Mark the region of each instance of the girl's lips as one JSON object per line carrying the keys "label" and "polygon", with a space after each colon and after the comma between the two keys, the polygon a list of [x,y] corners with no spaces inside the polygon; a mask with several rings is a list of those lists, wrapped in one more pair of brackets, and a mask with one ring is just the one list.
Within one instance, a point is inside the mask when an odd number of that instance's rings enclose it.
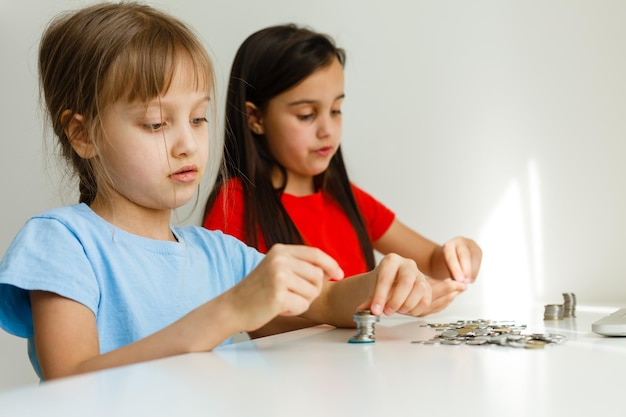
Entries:
{"label": "girl's lips", "polygon": [[317,154],[324,157],[330,155],[332,151],[332,147],[328,146],[329,147],[324,147],[317,150],[314,152]]}
{"label": "girl's lips", "polygon": [[186,184],[195,182],[198,176],[197,168],[194,166],[186,166],[169,175],[171,179],[177,182]]}

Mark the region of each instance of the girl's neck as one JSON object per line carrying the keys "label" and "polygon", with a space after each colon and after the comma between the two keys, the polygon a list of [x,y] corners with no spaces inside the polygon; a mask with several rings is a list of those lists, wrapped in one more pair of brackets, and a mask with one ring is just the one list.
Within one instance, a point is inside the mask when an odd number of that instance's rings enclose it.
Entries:
{"label": "girl's neck", "polygon": [[[284,193],[300,197],[314,194],[316,191],[313,177],[309,176],[300,176],[289,173],[287,175],[286,185],[284,189]],[[274,188],[278,188],[282,186],[284,179],[279,169],[275,169],[272,177],[272,181]]]}
{"label": "girl's neck", "polygon": [[96,197],[95,201],[89,206],[92,210],[106,221],[127,232],[150,239],[168,241],[177,241],[171,230],[170,224],[171,210],[154,210],[139,206],[127,200],[123,203],[118,202],[104,201],[104,199]]}

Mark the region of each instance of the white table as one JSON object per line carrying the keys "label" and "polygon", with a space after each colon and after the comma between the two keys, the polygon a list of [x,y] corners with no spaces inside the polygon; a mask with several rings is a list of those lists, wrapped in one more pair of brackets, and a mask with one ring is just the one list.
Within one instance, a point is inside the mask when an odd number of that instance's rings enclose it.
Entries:
{"label": "white table", "polygon": [[[626,338],[607,338],[591,333],[591,323],[605,313],[578,311],[577,318],[544,323],[540,306],[529,311],[527,317],[463,317],[440,314],[424,319],[398,317],[384,318],[376,325],[376,344],[350,344],[346,342],[356,331],[322,326],[236,344],[207,353],[186,355],[74,377],[0,393],[0,416],[235,416],[463,416],[568,416],[625,415]],[[509,320],[527,324],[529,331],[558,333],[567,336],[567,342],[542,349],[520,349],[497,346],[427,346],[409,343],[430,338],[436,331],[423,323],[443,322],[478,318]]]}

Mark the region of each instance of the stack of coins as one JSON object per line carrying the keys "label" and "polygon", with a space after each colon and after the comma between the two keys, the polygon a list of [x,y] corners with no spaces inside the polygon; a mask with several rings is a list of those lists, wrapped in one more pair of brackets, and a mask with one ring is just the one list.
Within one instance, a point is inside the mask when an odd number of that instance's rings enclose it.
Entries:
{"label": "stack of coins", "polygon": [[564,315],[564,306],[561,304],[549,304],[545,305],[544,316],[544,320],[559,320],[563,319]]}
{"label": "stack of coins", "polygon": [[349,343],[375,343],[375,323],[379,321],[379,317],[371,314],[370,310],[360,310],[355,314],[354,314],[353,318],[356,323],[357,327],[357,333],[353,337],[349,339]]}
{"label": "stack of coins", "polygon": [[564,308],[563,317],[568,318],[575,318],[575,316],[576,298],[574,293],[563,293],[564,303]]}

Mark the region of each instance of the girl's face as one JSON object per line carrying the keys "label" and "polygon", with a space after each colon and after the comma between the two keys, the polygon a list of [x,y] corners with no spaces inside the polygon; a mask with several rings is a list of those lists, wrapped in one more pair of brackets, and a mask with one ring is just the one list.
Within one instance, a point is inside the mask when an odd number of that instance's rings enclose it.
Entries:
{"label": "girl's face", "polygon": [[[198,89],[195,84],[194,68],[184,61],[175,70],[169,89],[166,94],[147,103],[121,101],[108,108],[103,115],[104,138],[97,155],[110,178],[98,178],[98,184],[108,183],[113,199],[113,209],[132,210],[136,213],[145,214],[146,209],[167,212],[188,202],[193,197],[208,162],[208,140],[207,111],[209,99],[207,89]],[[99,202],[97,196],[94,204]]]}
{"label": "girl's face", "polygon": [[[342,124],[341,106],[344,98],[344,71],[338,60],[334,59],[331,64],[316,71],[294,87],[272,98],[260,120],[261,127],[266,137],[270,152],[287,171],[287,185],[285,192],[296,195],[311,193],[313,185],[312,177],[325,171],[341,142]],[[275,187],[280,183],[280,175],[277,169],[273,178]]]}

